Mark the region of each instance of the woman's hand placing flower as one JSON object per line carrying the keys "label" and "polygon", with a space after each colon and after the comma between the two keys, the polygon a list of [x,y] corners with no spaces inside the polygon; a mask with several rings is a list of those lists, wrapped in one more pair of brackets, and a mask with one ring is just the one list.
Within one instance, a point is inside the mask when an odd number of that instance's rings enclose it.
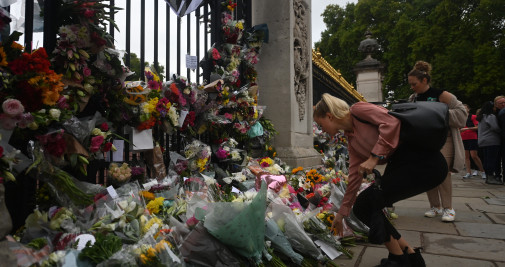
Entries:
{"label": "woman's hand placing flower", "polygon": [[330,230],[333,235],[343,236],[343,217],[341,214],[337,213],[336,214],[331,227]]}

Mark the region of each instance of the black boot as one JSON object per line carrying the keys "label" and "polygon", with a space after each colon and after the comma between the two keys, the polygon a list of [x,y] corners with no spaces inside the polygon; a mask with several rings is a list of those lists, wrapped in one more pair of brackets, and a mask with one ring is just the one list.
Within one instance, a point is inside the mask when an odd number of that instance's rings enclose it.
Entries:
{"label": "black boot", "polygon": [[486,184],[499,185],[503,185],[503,182],[498,178],[494,175],[488,174],[485,182]]}
{"label": "black boot", "polygon": [[375,266],[377,267],[410,267],[409,259],[407,254],[397,255],[396,255],[389,253],[387,260],[386,258],[382,259],[380,265]]}
{"label": "black boot", "polygon": [[[411,267],[426,267],[425,261],[424,260],[420,252],[421,248],[416,248],[414,249],[415,253],[409,254],[408,253],[408,257],[410,264]],[[406,250],[408,249],[407,247]]]}

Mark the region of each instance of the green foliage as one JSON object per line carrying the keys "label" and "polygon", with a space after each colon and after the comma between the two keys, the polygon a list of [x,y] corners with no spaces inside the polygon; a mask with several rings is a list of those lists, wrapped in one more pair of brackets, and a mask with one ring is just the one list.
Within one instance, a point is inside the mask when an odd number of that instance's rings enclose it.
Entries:
{"label": "green foliage", "polygon": [[[135,73],[127,77],[128,82],[129,81],[136,81],[140,80],[141,75],[140,77],[141,72],[140,67],[140,58],[134,53],[130,53],[130,64],[129,69]],[[159,76],[161,81],[163,81],[165,77],[164,75],[165,71],[165,67],[162,65],[158,65],[157,69],[154,65],[152,65],[148,62],[145,62],[144,65],[145,67],[152,66],[153,72],[155,70],[156,70],[156,74]],[[126,59],[127,55],[123,56],[123,61],[126,62]]]}
{"label": "green foliage", "polygon": [[370,30],[381,48],[372,56],[385,64],[383,85],[385,96],[388,90],[394,90],[396,99],[406,99],[412,92],[407,82],[407,75],[417,60],[425,60],[433,65],[432,82],[434,87],[447,90],[455,94],[458,98],[476,109],[485,101],[489,100],[502,93],[505,86],[505,73],[501,70],[505,63],[505,6],[501,0],[408,0],[359,0],[357,4],[349,3],[344,8],[334,5],[328,5],[322,16],[327,28],[322,34],[321,41],[315,44],[325,59],[349,81],[355,81],[356,77],[353,68],[355,64],[364,59],[364,55],[358,52],[357,48],[366,31]]}
{"label": "green foliage", "polygon": [[96,242],[90,246],[89,242],[79,255],[80,260],[88,259],[95,264],[98,264],[104,261],[110,257],[115,253],[121,249],[122,243],[120,238],[112,234],[104,235],[99,233],[95,236],[96,238]]}

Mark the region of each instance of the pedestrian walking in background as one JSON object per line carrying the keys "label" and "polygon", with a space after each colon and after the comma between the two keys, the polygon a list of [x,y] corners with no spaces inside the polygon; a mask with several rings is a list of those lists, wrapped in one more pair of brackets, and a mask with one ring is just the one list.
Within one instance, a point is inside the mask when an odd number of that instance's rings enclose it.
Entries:
{"label": "pedestrian walking in background", "polygon": [[501,143],[500,156],[501,160],[498,161],[498,164],[497,169],[499,173],[502,180],[502,181],[505,180],[503,176],[505,176],[505,96],[501,95],[496,97],[495,96],[494,103],[495,115],[497,116],[499,127],[500,125],[501,133]]}
{"label": "pedestrian walking in background", "polygon": [[447,104],[449,109],[449,122],[450,130],[448,134],[447,140],[441,151],[445,158],[449,167],[449,171],[445,180],[437,187],[427,192],[430,208],[424,215],[431,218],[442,214],[442,221],[447,222],[451,222],[455,220],[455,211],[452,206],[452,186],[451,171],[457,172],[463,168],[465,160],[464,148],[459,129],[465,126],[467,115],[467,111],[463,104],[452,94],[446,91],[431,87],[431,65],[424,61],[417,61],[413,68],[408,75],[408,81],[414,93],[410,96],[409,101],[413,102],[418,101],[428,101],[441,102]]}
{"label": "pedestrian walking in background", "polygon": [[[419,194],[436,187],[445,179],[448,171],[447,163],[440,151],[413,149],[399,142],[401,122],[397,118],[389,114],[386,108],[371,103],[359,102],[350,107],[345,101],[325,93],[314,109],[314,120],[323,130],[333,137],[338,131],[343,130],[348,141],[349,161],[349,180],[342,204],[334,218],[331,230],[336,234],[343,235],[343,218],[349,215],[352,209],[355,215],[370,228],[368,236],[370,242],[374,244],[384,244],[389,252],[388,258],[381,261],[381,266],[425,266],[424,260],[421,255],[419,249],[413,249],[394,227],[382,211],[384,207],[392,205],[396,202]],[[372,185],[356,196],[362,182],[363,176],[372,172],[376,165],[388,163],[380,180],[381,187]]]}
{"label": "pedestrian walking in background", "polygon": [[467,172],[463,178],[470,178],[470,176],[474,176],[478,175],[478,171],[476,169],[472,174],[471,167],[471,158],[479,170],[482,178],[486,180],[486,175],[482,163],[478,154],[478,133],[477,135],[478,127],[477,128],[478,122],[476,119],[476,115],[470,113],[470,109],[468,105],[464,104],[465,107],[468,113],[467,121],[466,122],[466,126],[460,129],[462,139],[465,151],[465,167]]}
{"label": "pedestrian walking in background", "polygon": [[483,166],[487,176],[486,181],[487,184],[503,184],[500,178],[496,175],[498,171],[496,166],[499,166],[500,156],[501,132],[497,118],[494,113],[494,105],[493,101],[486,101],[481,108],[476,118],[478,122],[478,145],[482,152],[482,158]]}

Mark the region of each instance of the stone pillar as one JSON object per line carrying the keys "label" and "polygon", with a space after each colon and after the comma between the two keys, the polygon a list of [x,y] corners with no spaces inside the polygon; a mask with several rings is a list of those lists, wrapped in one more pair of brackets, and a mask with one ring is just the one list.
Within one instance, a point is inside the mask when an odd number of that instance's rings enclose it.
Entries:
{"label": "stone pillar", "polygon": [[383,102],[382,83],[382,76],[383,66],[380,61],[372,58],[372,54],[379,48],[379,46],[376,40],[371,38],[371,33],[367,31],[365,40],[361,41],[358,50],[366,55],[365,59],[357,63],[354,69],[357,77],[356,83],[357,91],[369,102]]}
{"label": "stone pillar", "polygon": [[280,158],[294,168],[298,166],[309,167],[321,164],[321,158],[318,152],[313,148],[312,115],[312,93],[311,4],[311,0],[285,0],[281,1],[263,0],[253,0],[252,5],[252,25],[267,23],[269,31],[269,42],[264,44],[261,51],[260,61],[257,66],[259,91],[259,105],[266,106],[265,116],[271,120],[279,133],[274,140],[274,145]]}

